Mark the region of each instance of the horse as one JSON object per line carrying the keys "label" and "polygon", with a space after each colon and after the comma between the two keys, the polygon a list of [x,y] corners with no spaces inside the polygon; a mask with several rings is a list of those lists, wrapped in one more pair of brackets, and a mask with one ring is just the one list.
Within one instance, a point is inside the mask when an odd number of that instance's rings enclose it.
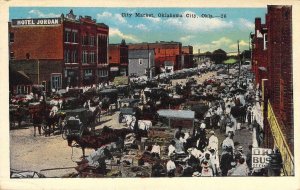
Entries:
{"label": "horse", "polygon": [[[73,147],[73,146],[77,146],[81,147],[83,155],[84,158],[85,156],[85,149],[88,148],[97,149],[105,145],[113,142],[117,142],[121,139],[125,139],[126,135],[133,132],[136,134],[136,139],[147,136],[146,132],[142,130],[138,130],[134,132],[133,130],[125,128],[119,129],[112,129],[106,126],[104,126],[100,134],[94,133],[89,132],[86,130],[83,131],[82,135],[78,136],[78,135],[67,136],[67,138],[68,146]],[[73,141],[75,141],[76,145],[73,145]]]}
{"label": "horse", "polygon": [[60,134],[62,131],[62,125],[61,127],[62,122],[64,119],[66,115],[64,114],[59,114],[49,111],[51,112],[46,112],[45,116],[44,114],[45,126],[44,124],[43,129],[45,132],[45,136],[50,136],[50,134],[55,132],[55,127],[58,126],[60,130]]}

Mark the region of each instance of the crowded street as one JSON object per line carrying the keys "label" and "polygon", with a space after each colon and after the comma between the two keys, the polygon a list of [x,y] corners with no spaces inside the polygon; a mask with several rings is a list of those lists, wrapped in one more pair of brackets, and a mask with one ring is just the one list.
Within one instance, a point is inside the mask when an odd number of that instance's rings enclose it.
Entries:
{"label": "crowded street", "polygon": [[292,41],[292,7],[287,5],[268,5],[261,7],[253,8],[225,8],[176,7],[154,8],[138,7],[134,8],[100,7],[50,7],[46,9],[39,7],[31,8],[9,7],[8,31],[9,79],[6,96],[9,138],[9,178],[159,178],[210,177],[211,179],[240,177],[249,178],[260,176],[294,176],[294,113]]}
{"label": "crowded street", "polygon": [[[189,99],[202,106],[195,117],[194,126],[183,125],[167,127],[163,115],[151,120],[140,119],[149,122],[148,126],[139,125],[139,129],[148,132],[139,138],[133,126],[128,121],[120,122],[120,114],[123,110],[122,108],[102,109],[99,114],[100,119],[95,122],[93,128],[87,129],[86,135],[82,134],[81,139],[85,136],[101,136],[101,132],[106,128],[117,130],[132,128],[123,139],[122,150],[118,149],[119,143],[112,141],[107,144],[101,145],[94,149],[86,148],[84,157],[79,143],[68,144],[68,136],[67,131],[50,131],[43,128],[40,135],[31,123],[22,122],[20,128],[16,122],[10,132],[11,150],[11,168],[17,171],[35,171],[47,177],[72,177],[76,176],[117,177],[132,177],[140,175],[144,177],[167,176],[201,176],[201,162],[206,159],[205,153],[215,157],[209,168],[213,169],[212,176],[228,176],[221,169],[222,155],[228,145],[224,146],[224,139],[230,136],[233,141],[232,159],[226,168],[232,168],[235,161],[234,153],[239,150],[246,156],[250,153],[249,146],[257,139],[253,135],[253,128],[250,121],[253,117],[253,113],[250,113],[250,119],[246,115],[247,121],[236,122],[240,114],[234,113],[236,107],[233,100],[240,106],[244,105],[250,108],[253,103],[255,93],[251,85],[246,85],[238,91],[237,80],[232,77],[227,77],[223,74],[217,75],[225,69],[220,67],[220,69],[211,71],[207,69],[197,72],[193,72],[188,79],[170,79],[172,75],[162,80],[170,82],[163,86],[167,89],[183,88],[192,83],[207,93],[206,97],[191,96],[196,88],[190,88]],[[105,173],[91,172],[82,166],[81,162],[92,156],[101,149],[106,149],[110,150],[111,158],[106,158]],[[172,108],[172,113],[193,109],[187,101],[170,101],[166,108]],[[145,109],[145,104],[141,101],[145,98],[144,103],[152,100],[139,94],[138,101],[134,108]],[[175,163],[176,169],[170,174],[167,163],[170,159]],[[252,81],[245,76],[249,71],[244,68],[240,83]],[[241,105],[235,97],[240,94],[248,96]],[[187,158],[193,148],[196,158],[195,163]],[[216,145],[210,144],[208,139],[214,134],[217,140]],[[60,104],[54,105],[57,101],[53,101],[53,106],[57,111],[58,115],[64,107],[58,108]],[[158,162],[162,165],[163,170],[157,173],[154,172]],[[230,76],[238,75],[237,69],[230,69]],[[101,90],[96,87],[86,87],[83,94],[94,89]],[[230,84],[232,89],[220,88],[225,83]],[[137,94],[133,88],[131,93],[125,98],[130,98]],[[221,119],[226,115],[231,118],[223,124]],[[175,143],[175,150],[170,152],[171,141]],[[157,155],[153,149],[154,144],[160,148]],[[182,129],[182,136],[177,137],[178,127]],[[142,84],[141,79],[137,79],[132,85]],[[203,137],[205,141],[201,146],[197,139],[201,141]],[[228,110],[229,100],[232,105],[231,111]],[[220,117],[215,122],[212,115]],[[248,170],[244,175],[250,175],[252,171]],[[133,172],[129,169],[135,168],[138,172]],[[207,99],[208,95],[213,95],[211,99]],[[99,105],[103,106],[103,102],[99,101]],[[195,167],[189,171],[190,165]],[[226,90],[232,93],[225,94]],[[176,95],[176,89],[172,92]],[[116,104],[120,104],[120,98]],[[22,149],[16,148],[22,145]],[[91,168],[97,168],[91,164]],[[214,152],[210,151],[213,147]],[[39,155],[48,155],[42,157]],[[219,80],[221,76],[223,80]],[[129,107],[129,105],[122,106]]]}

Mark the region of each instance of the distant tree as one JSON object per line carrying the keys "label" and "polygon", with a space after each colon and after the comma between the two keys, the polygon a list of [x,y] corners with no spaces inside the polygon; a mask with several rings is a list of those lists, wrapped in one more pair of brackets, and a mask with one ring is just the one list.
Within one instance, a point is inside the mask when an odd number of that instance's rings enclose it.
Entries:
{"label": "distant tree", "polygon": [[227,54],[224,50],[220,49],[216,49],[218,50],[213,51],[212,56],[212,62],[213,60],[216,64],[220,64],[224,62],[223,61],[227,59]]}
{"label": "distant tree", "polygon": [[122,38],[121,45],[126,45],[126,42],[124,38],[123,40]]}

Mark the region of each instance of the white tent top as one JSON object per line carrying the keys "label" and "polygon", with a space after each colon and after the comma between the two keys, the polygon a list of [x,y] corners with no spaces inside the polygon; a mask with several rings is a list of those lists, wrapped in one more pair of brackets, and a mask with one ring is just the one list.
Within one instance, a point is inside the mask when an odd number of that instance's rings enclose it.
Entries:
{"label": "white tent top", "polygon": [[195,117],[195,113],[194,111],[186,110],[180,110],[164,109],[160,109],[162,110],[158,110],[157,113],[162,117],[173,118],[190,119],[194,119]]}

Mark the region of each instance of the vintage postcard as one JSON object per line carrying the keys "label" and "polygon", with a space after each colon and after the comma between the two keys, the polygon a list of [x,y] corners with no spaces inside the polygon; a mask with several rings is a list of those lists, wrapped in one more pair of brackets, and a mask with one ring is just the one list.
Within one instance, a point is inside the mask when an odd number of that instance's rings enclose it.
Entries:
{"label": "vintage postcard", "polygon": [[[165,3],[133,2],[126,4],[91,2],[74,4],[70,3],[17,3],[13,1],[2,3],[1,31],[5,40],[1,40],[1,53],[5,70],[0,71],[4,79],[2,96],[2,134],[6,137],[1,144],[6,145],[1,163],[0,189],[72,189],[91,188],[95,185],[110,189],[127,188],[164,188],[163,184],[170,184],[170,188],[205,186],[212,188],[212,184],[228,187],[233,183],[242,180],[241,189],[268,188],[266,184],[254,185],[253,181],[270,181],[270,188],[276,189],[288,181],[295,182],[285,184],[291,189],[297,189],[296,152],[298,139],[296,134],[297,116],[296,110],[297,102],[297,48],[296,44],[299,31],[295,16],[300,4],[293,1],[270,3],[257,2],[247,6],[233,3],[193,3],[175,2],[176,6]],[[75,177],[77,185],[72,183]]]}

